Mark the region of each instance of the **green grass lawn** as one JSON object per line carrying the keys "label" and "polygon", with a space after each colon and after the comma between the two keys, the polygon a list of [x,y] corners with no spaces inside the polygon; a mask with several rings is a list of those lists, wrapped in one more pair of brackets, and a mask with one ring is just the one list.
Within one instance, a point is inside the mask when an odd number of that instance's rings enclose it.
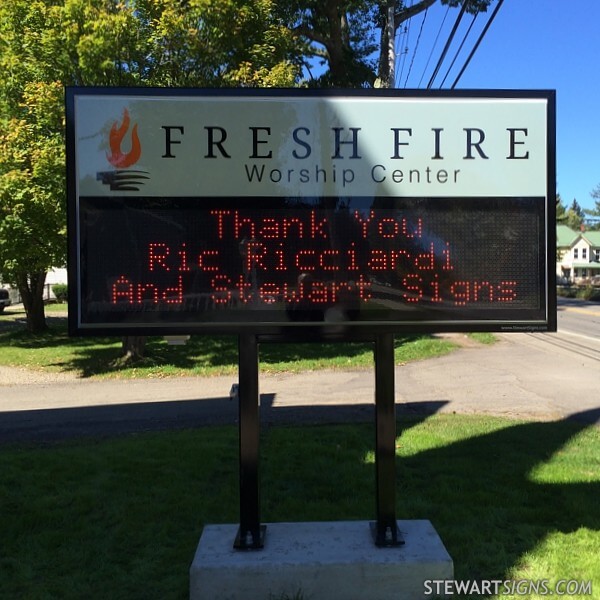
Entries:
{"label": "green grass lawn", "polygon": [[[187,599],[189,567],[204,524],[238,521],[237,432],[234,426],[58,444],[42,447],[0,446],[0,599],[89,599],[166,600]],[[399,421],[397,445],[397,515],[399,519],[431,519],[454,561],[456,579],[593,580],[593,598],[600,598],[600,429],[571,422],[529,422],[477,416],[439,415]],[[341,425],[302,427],[273,427],[263,430],[261,448],[262,521],[373,520],[375,508],[373,425]]]}
{"label": "green grass lawn", "polygon": [[[72,338],[67,335],[66,317],[60,313],[66,311],[66,305],[48,305],[48,320],[50,327],[46,333],[35,335],[28,334],[23,325],[24,312],[9,311],[0,318],[0,365],[19,366],[34,369],[59,372],[72,372],[82,377],[163,377],[188,375],[211,376],[237,373],[237,340],[236,336],[193,336],[185,346],[170,346],[160,337],[149,337],[146,349],[146,358],[133,366],[123,366],[119,361],[121,343],[119,338],[102,338],[94,337]],[[261,344],[260,356],[262,372],[295,372],[318,369],[365,368],[373,364],[372,344],[356,343],[278,344]],[[397,336],[395,340],[395,355],[397,363],[437,356],[450,352],[456,347],[452,341],[424,335],[416,336]]]}

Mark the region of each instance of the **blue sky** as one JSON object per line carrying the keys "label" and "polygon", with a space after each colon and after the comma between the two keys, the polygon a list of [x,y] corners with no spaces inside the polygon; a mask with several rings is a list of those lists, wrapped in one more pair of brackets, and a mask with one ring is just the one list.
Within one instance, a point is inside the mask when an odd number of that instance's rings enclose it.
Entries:
{"label": "blue sky", "polygon": [[[598,29],[600,22],[600,0],[505,0],[470,64],[455,89],[555,89],[557,94],[557,190],[568,207],[575,198],[583,208],[593,208],[595,203],[590,193],[600,182],[600,35]],[[397,87],[425,88],[459,13],[459,9],[451,9],[444,20],[447,9],[437,3],[427,13],[418,47],[417,40],[423,17],[422,13],[413,19],[409,30],[398,37],[399,53]],[[487,14],[478,17],[460,54],[443,87],[450,87],[496,4],[494,3]],[[463,19],[432,89],[438,89],[472,20],[467,14]],[[424,67],[431,52],[428,70]],[[439,31],[439,40],[434,47],[434,41]],[[402,51],[408,49],[403,60]],[[413,60],[415,45],[417,51]]]}

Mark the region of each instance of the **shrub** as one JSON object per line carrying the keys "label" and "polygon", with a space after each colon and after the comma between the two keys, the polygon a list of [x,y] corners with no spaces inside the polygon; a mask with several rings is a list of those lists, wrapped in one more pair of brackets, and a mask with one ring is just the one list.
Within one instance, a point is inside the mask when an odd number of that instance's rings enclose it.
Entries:
{"label": "shrub", "polygon": [[557,286],[557,295],[562,297],[571,298],[575,298],[576,296],[576,292],[577,292],[576,288],[569,286]]}
{"label": "shrub", "polygon": [[585,286],[581,287],[577,290],[577,298],[586,300],[590,301],[596,301],[600,300],[600,290],[590,285]]}
{"label": "shrub", "polygon": [[65,284],[56,284],[52,286],[52,290],[58,302],[67,302],[68,294],[68,286]]}

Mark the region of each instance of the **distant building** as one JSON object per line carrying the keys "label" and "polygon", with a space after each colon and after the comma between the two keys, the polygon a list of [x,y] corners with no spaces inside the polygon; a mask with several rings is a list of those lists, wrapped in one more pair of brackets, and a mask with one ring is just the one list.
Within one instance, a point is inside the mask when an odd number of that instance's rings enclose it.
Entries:
{"label": "distant building", "polygon": [[[56,284],[67,284],[67,268],[52,268],[47,274],[44,287],[43,296],[44,301],[48,302],[55,300],[56,296],[52,290],[52,286]],[[11,301],[14,305],[23,302],[18,289],[9,285],[3,285],[0,280],[0,286],[8,289]]]}
{"label": "distant building", "polygon": [[44,295],[44,301],[50,301],[55,300],[56,297],[52,289],[53,285],[60,284],[67,284],[67,268],[52,268],[47,274],[45,282]]}
{"label": "distant building", "polygon": [[600,276],[600,231],[575,231],[564,225],[557,225],[557,256],[556,273],[558,278],[562,278],[571,283],[585,283],[595,276]]}
{"label": "distant building", "polygon": [[52,268],[47,274],[45,281],[46,285],[67,284],[67,268]]}

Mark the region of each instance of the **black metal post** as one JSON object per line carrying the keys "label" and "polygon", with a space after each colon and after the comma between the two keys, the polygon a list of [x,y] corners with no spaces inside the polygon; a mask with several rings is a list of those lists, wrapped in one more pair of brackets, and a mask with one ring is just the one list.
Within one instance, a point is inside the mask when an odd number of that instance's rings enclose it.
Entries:
{"label": "black metal post", "polygon": [[377,522],[371,524],[374,539],[376,546],[397,546],[404,543],[397,526],[395,510],[396,494],[395,450],[396,433],[394,365],[394,337],[392,333],[377,334],[375,345],[375,391],[376,413],[376,484]]}
{"label": "black metal post", "polygon": [[240,334],[239,339],[239,389],[238,393],[239,403],[239,464],[240,498],[240,526],[234,544],[234,548],[242,550],[259,549],[263,548],[266,527],[260,525],[260,505],[259,482],[259,440],[260,436],[259,403],[259,364],[257,335],[252,334]]}

